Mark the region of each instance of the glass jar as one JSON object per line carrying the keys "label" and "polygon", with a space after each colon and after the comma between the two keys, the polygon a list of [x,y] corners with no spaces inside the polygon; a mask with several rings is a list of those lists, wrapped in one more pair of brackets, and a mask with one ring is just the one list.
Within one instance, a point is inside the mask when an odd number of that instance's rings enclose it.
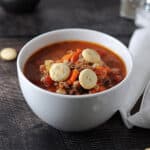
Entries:
{"label": "glass jar", "polygon": [[145,27],[150,26],[150,0],[145,0],[143,4],[139,5],[141,6],[137,8],[136,13],[135,24],[139,27]]}
{"label": "glass jar", "polygon": [[123,17],[130,19],[134,19],[135,17],[136,12],[136,8],[138,7],[140,2],[142,1],[140,0],[121,0],[120,11],[120,16]]}

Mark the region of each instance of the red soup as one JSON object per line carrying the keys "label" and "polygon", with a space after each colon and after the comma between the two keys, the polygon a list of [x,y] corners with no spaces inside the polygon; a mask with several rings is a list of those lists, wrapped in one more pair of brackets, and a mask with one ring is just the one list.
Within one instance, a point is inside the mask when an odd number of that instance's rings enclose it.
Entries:
{"label": "red soup", "polygon": [[34,84],[40,87],[49,91],[54,92],[61,94],[76,95],[88,94],[100,92],[108,89],[114,86],[119,83],[125,78],[126,74],[126,68],[124,63],[122,59],[116,54],[107,48],[101,45],[95,43],[80,41],[64,41],[66,42],[61,42],[46,46],[40,49],[29,58],[25,64],[24,69],[24,73],[27,78]]}

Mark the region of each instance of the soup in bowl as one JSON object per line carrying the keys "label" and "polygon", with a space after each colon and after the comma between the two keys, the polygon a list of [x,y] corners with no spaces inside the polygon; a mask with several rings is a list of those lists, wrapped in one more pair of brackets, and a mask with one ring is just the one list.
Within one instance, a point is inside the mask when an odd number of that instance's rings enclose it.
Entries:
{"label": "soup in bowl", "polygon": [[29,58],[26,63],[24,67],[24,73],[27,78],[34,84],[49,91],[54,92],[61,94],[77,95],[90,94],[99,92],[104,91],[116,85],[122,81],[125,77],[126,73],[126,68],[124,63],[122,59],[116,54],[107,48],[97,44],[83,41],[66,41],[64,42],[60,42],[52,44],[40,49]]}
{"label": "soup in bowl", "polygon": [[19,77],[20,86],[25,99],[35,114],[50,125],[58,129],[66,131],[80,131],[89,129],[98,126],[110,118],[119,108],[124,103],[120,100],[127,87],[127,83],[132,69],[132,59],[126,47],[118,40],[106,34],[100,32],[84,29],[64,29],[49,32],[41,35],[28,42],[22,49],[19,54],[17,61],[18,79]]}

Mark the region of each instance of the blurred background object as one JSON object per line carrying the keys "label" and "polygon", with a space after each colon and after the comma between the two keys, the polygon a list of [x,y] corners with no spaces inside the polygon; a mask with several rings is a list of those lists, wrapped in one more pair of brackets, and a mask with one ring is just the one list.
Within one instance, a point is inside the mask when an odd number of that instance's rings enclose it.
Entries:
{"label": "blurred background object", "polygon": [[120,11],[120,16],[130,19],[134,19],[135,18],[136,10],[136,9],[142,1],[143,0],[121,0]]}
{"label": "blurred background object", "polygon": [[141,5],[140,4],[136,11],[136,13],[135,22],[136,26],[141,27],[145,27],[150,26],[150,0],[145,0],[143,4],[142,2]]}
{"label": "blurred background object", "polygon": [[0,0],[0,3],[3,8],[7,11],[11,12],[20,13],[30,12],[33,11],[39,2],[41,0]]}

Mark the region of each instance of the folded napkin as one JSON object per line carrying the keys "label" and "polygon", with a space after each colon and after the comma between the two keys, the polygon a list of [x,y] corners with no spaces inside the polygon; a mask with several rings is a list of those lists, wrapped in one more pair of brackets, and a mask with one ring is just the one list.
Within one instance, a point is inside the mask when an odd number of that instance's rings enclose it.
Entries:
{"label": "folded napkin", "polygon": [[[122,100],[124,103],[120,109],[119,111],[120,111],[122,118],[125,124],[128,128],[133,128],[131,127],[136,126],[146,128],[150,128],[150,79],[150,28],[145,28],[143,29],[139,29],[135,31],[130,41],[129,48],[129,50],[133,58],[133,70],[131,74],[130,78],[127,84],[129,84],[128,85],[123,97]],[[142,93],[144,93],[139,111],[132,115],[130,113],[132,109],[138,100]]]}

